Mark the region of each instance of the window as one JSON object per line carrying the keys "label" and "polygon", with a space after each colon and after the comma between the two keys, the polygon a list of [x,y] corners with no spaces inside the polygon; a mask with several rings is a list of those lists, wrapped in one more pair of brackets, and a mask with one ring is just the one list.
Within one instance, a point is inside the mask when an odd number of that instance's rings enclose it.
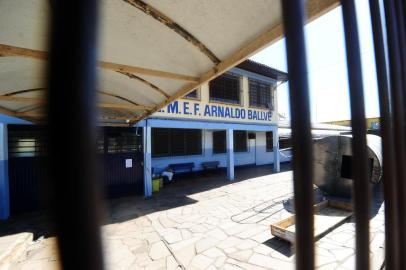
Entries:
{"label": "window", "polygon": [[249,82],[249,105],[255,107],[259,107],[264,108],[273,109],[273,102],[272,97],[271,84],[252,79],[250,77]]}
{"label": "window", "polygon": [[266,132],[266,151],[268,152],[272,152],[273,150],[273,132]]}
{"label": "window", "polygon": [[197,129],[180,129],[158,128],[152,128],[152,156],[155,157],[176,156],[197,155],[202,154],[202,134],[201,130]]}
{"label": "window", "polygon": [[197,91],[197,89],[194,90],[186,95],[185,94],[185,98],[189,98],[196,99],[198,98]]}
{"label": "window", "polygon": [[[142,144],[141,141],[141,136],[136,134],[135,132],[126,132],[120,131],[122,132],[106,132],[105,137],[106,142],[105,143],[105,147],[107,147],[107,153],[130,153],[135,152],[141,150],[140,148]],[[100,149],[100,147],[97,148]]]}
{"label": "window", "polygon": [[240,104],[240,77],[230,74],[224,74],[210,81],[209,85],[210,97],[210,101],[217,101],[234,104]]}
{"label": "window", "polygon": [[226,153],[226,132],[224,131],[217,131],[213,132],[213,153],[217,154],[220,153]]}
{"label": "window", "polygon": [[247,140],[247,131],[235,130],[234,133],[234,152],[246,152],[248,151]]}
{"label": "window", "polygon": [[46,151],[47,139],[43,127],[37,126],[28,126],[20,125],[22,126],[9,125],[8,144],[9,150],[9,154],[10,158],[17,157],[31,157],[42,156],[46,155]]}
{"label": "window", "polygon": [[292,147],[292,143],[291,138],[281,138],[280,136],[279,141],[279,147],[280,149],[284,149],[291,148]]}
{"label": "window", "polygon": [[106,153],[112,154],[117,153],[132,153],[140,151],[143,151],[142,146],[142,129],[135,128],[115,127],[99,127],[96,134],[97,152],[101,154]]}
{"label": "window", "polygon": [[[226,131],[216,131],[214,132],[213,133],[213,153],[216,154],[221,153],[225,153],[227,152],[226,141]],[[247,132],[245,131],[241,131],[235,130],[233,133],[234,148],[234,152],[246,152],[248,151],[247,138]]]}

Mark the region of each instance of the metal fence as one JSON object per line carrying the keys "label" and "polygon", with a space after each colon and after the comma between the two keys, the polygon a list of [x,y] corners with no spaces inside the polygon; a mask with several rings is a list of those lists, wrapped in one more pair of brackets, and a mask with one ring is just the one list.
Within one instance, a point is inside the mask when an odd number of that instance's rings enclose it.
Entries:
{"label": "metal fence", "polygon": [[[95,39],[98,1],[56,1],[52,2],[51,46],[50,63],[48,71],[50,136],[52,160],[52,174],[61,180],[56,183],[49,183],[53,191],[54,217],[58,231],[62,265],[66,269],[103,269],[103,263],[99,227],[100,202],[96,182],[96,168],[92,161],[95,115]],[[406,102],[405,90],[406,78],[405,0],[370,0],[371,17],[373,29],[380,104],[383,147],[383,176],[385,204],[386,244],[386,269],[406,269],[406,192],[405,173],[406,147],[404,142]],[[306,54],[303,29],[305,17],[303,0],[282,0],[282,4],[287,48],[290,95],[293,155],[294,188],[296,215],[296,269],[314,269],[313,212],[313,180],[311,131]],[[368,181],[364,99],[356,12],[353,0],[342,0],[349,80],[353,137],[354,173],[354,201],[356,228],[356,269],[369,269],[369,230],[370,194],[365,192]],[[74,142],[62,153],[57,147],[62,138]],[[72,168],[68,174],[59,174],[60,165],[68,162]],[[75,193],[75,202],[66,199]],[[382,20],[381,13],[385,14],[386,20]]]}

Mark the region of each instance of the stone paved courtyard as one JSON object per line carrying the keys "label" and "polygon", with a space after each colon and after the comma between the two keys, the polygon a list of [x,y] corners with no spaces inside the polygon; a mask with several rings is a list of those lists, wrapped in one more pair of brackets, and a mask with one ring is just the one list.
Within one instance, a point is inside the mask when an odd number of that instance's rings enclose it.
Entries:
{"label": "stone paved courtyard", "polygon": [[[285,269],[293,269],[295,256],[293,249],[288,243],[273,237],[269,228],[270,224],[291,214],[290,199],[292,195],[292,172],[288,171],[276,174],[269,174],[271,167],[266,166],[255,168],[236,170],[237,181],[230,183],[226,181],[224,174],[195,177],[181,180],[166,187],[150,200],[139,198],[126,198],[110,201],[108,207],[108,220],[102,229],[107,269]],[[350,220],[316,242],[316,257],[318,269],[354,269],[354,222]],[[40,238],[29,247],[25,255],[10,269],[54,269],[59,266],[54,237]],[[371,258],[375,270],[379,268],[383,261],[384,228],[383,223],[383,204],[379,196],[375,196],[373,216],[371,220]]]}

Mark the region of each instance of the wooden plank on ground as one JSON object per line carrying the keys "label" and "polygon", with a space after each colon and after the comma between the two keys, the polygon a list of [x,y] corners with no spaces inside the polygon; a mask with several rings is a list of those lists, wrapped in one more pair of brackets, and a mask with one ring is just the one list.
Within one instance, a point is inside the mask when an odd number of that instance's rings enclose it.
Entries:
{"label": "wooden plank on ground", "polygon": [[[315,215],[314,213],[314,226],[315,230],[314,237],[316,241],[329,232],[333,230],[342,224],[352,216],[352,205],[349,203],[332,200],[326,200],[314,206]],[[295,214],[285,219],[279,221],[271,225],[271,231],[272,235],[276,236],[289,242],[294,244],[295,238]]]}

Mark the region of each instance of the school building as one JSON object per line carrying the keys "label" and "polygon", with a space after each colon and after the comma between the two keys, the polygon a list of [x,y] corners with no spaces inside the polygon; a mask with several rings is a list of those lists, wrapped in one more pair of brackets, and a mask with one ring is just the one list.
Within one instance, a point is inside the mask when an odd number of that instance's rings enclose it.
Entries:
{"label": "school building", "polygon": [[[152,175],[161,173],[170,167],[176,168],[175,173],[203,171],[205,164],[211,164],[227,170],[227,178],[233,181],[235,166],[250,166],[273,164],[274,171],[279,171],[280,161],[278,138],[277,87],[287,81],[287,74],[256,62],[246,60],[222,75],[205,84],[130,127],[115,127],[113,122],[102,124],[98,131],[97,148],[102,164],[100,176],[108,198],[139,194],[137,195],[152,196]],[[6,124],[1,125],[1,184],[3,213],[16,213],[40,209],[43,205],[40,183],[47,175],[46,155],[48,142],[42,125],[33,125],[21,120],[17,124],[11,120]]]}
{"label": "school building", "polygon": [[287,74],[256,62],[247,60],[229,71],[167,106],[137,125],[144,127],[147,143],[145,161],[146,167],[144,172],[145,190],[145,196],[151,195],[150,178],[150,173],[160,173],[171,165],[184,164],[184,169],[196,171],[203,170],[205,164],[215,162],[221,167],[227,168],[227,175],[229,180],[234,180],[234,166],[240,166],[273,164],[275,171],[279,171],[280,161],[278,143],[277,86],[287,80]]}

